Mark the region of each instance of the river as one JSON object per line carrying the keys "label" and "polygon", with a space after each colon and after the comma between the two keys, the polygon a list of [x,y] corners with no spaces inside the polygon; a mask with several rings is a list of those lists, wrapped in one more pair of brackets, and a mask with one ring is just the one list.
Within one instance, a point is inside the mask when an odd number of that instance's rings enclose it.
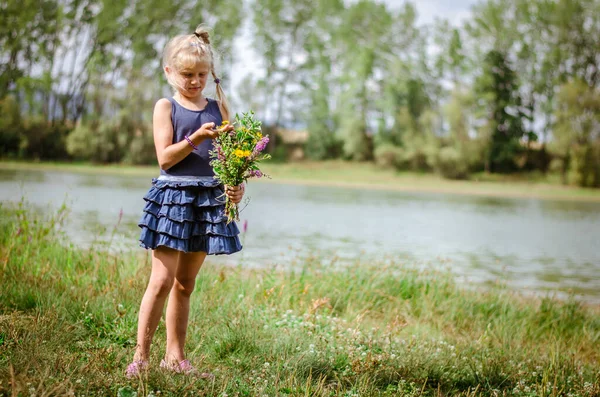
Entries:
{"label": "river", "polygon": [[[248,227],[242,237],[245,249],[240,253],[213,259],[231,265],[284,268],[301,266],[308,260],[352,264],[367,261],[422,267],[442,267],[451,271],[460,279],[473,283],[505,283],[511,288],[530,293],[564,296],[570,293],[581,300],[600,302],[600,203],[514,198],[497,198],[461,195],[371,190],[364,188],[322,187],[254,181],[247,186],[247,202],[241,214],[240,228]],[[143,196],[150,186],[151,178],[145,177],[75,173],[62,171],[0,170],[0,202],[15,202],[24,199],[33,206],[53,212],[64,203],[69,207],[68,238],[82,246],[97,243],[101,235],[113,234],[111,249],[137,249],[138,222],[143,204]]]}

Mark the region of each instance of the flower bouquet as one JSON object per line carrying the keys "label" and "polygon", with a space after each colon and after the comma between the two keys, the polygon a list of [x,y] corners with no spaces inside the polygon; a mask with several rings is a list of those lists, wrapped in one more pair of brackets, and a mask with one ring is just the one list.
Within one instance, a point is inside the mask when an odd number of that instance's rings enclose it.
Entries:
{"label": "flower bouquet", "polygon": [[[254,120],[254,112],[251,111],[240,116],[236,114],[232,130],[221,134],[213,141],[214,149],[209,152],[211,159],[210,165],[214,168],[215,179],[228,186],[237,186],[251,178],[259,178],[265,176],[259,169],[259,161],[270,159],[271,155],[262,153],[269,141],[269,136],[262,136],[260,120]],[[227,224],[235,220],[239,221],[239,209],[238,204],[232,203],[226,196],[225,207],[225,213],[228,218]],[[224,128],[228,125],[228,121],[224,121],[220,128]]]}

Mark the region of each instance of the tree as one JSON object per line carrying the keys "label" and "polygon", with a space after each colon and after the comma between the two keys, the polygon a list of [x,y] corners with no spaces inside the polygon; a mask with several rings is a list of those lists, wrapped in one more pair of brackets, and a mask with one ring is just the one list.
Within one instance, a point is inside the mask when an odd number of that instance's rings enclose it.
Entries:
{"label": "tree", "polygon": [[491,172],[512,172],[518,169],[516,158],[522,151],[521,140],[525,134],[522,123],[521,101],[518,92],[517,77],[510,65],[505,54],[498,51],[490,51],[485,59],[483,74],[479,76],[476,82],[476,92],[480,97],[479,104],[486,110],[490,135],[489,149],[486,161],[486,169]]}
{"label": "tree", "polygon": [[556,127],[554,131],[554,139],[552,148],[556,154],[560,156],[563,162],[563,179],[565,183],[570,182],[585,187],[600,187],[600,89],[589,87],[585,81],[575,80],[562,86],[558,94],[556,114]]}
{"label": "tree", "polygon": [[301,88],[307,100],[306,110],[302,115],[302,120],[306,125],[309,135],[306,145],[307,156],[314,159],[324,159],[340,157],[342,153],[342,142],[336,134],[339,125],[336,116],[336,90],[338,79],[335,66],[342,56],[337,47],[336,35],[341,26],[344,4],[338,0],[320,0],[314,13],[311,26],[307,33],[308,35],[305,42],[306,60],[298,71]]}
{"label": "tree", "polygon": [[[305,38],[308,37],[307,31],[308,25],[312,18],[314,4],[312,0],[295,1],[291,0],[255,0],[252,5],[254,12],[253,16],[255,44],[257,50],[264,60],[265,80],[264,85],[270,87],[265,92],[264,102],[269,105],[269,109],[272,114],[270,118],[266,115],[262,116],[267,122],[276,128],[280,126],[287,108],[288,89],[296,83],[297,71],[301,66],[305,52]],[[272,148],[276,145],[272,136]]]}
{"label": "tree", "polygon": [[374,106],[377,102],[373,100],[380,95],[380,89],[375,84],[376,72],[386,61],[385,54],[389,53],[391,41],[389,39],[393,20],[392,16],[384,5],[369,1],[363,0],[349,6],[343,14],[340,29],[336,32],[338,47],[343,55],[340,60],[341,75],[338,81],[342,92],[339,98],[339,105],[337,111],[337,116],[339,120],[337,134],[343,141],[343,151],[346,158],[361,161],[373,159],[373,150],[372,139],[368,134],[368,130],[374,128],[368,122],[377,111]]}
{"label": "tree", "polygon": [[[10,0],[0,5],[0,60],[0,98],[4,98],[8,93],[25,94],[29,108],[37,108],[36,94],[48,89],[48,73],[34,75],[30,73],[36,66],[42,66],[43,70],[51,69],[61,16],[61,10],[57,1],[49,0],[26,0],[18,2],[14,0]],[[42,106],[40,112],[48,111],[46,107]]]}

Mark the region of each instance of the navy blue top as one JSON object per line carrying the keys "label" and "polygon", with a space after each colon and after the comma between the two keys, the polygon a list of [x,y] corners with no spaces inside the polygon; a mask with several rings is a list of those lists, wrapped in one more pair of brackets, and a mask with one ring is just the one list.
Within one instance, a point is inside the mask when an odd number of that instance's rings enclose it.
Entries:
{"label": "navy blue top", "polygon": [[[172,109],[171,116],[173,128],[173,144],[185,140],[186,135],[191,135],[205,123],[214,122],[216,127],[220,126],[222,122],[222,116],[217,101],[207,98],[208,102],[206,106],[203,110],[191,110],[186,108],[181,105],[173,98],[168,98],[172,105]],[[167,170],[160,170],[160,175],[185,176],[214,176],[214,172],[210,164],[209,150],[213,149],[213,139],[207,139],[198,144],[198,149],[194,149],[190,154],[177,164]]]}

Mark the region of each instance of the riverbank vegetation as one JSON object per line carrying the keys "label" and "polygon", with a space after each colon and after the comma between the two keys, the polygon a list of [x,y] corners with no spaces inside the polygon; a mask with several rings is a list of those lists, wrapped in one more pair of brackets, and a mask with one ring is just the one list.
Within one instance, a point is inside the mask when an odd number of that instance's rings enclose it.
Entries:
{"label": "riverbank vegetation", "polygon": [[[209,22],[214,30],[214,42],[222,55],[218,71],[225,71],[222,81],[237,111],[254,110],[271,138],[269,150],[275,159],[340,159],[371,163],[387,169],[436,174],[449,179],[469,179],[483,172],[491,174],[556,172],[564,184],[600,188],[600,54],[600,0],[478,0],[461,23],[442,18],[426,24],[420,22],[415,1],[395,7],[373,0],[351,2],[324,0],[238,2],[230,0],[216,2],[127,0],[45,1],[10,2],[1,9],[0,24],[7,34],[0,35],[0,55],[5,62],[0,70],[0,154],[3,158],[86,161],[100,163],[151,164],[154,160],[150,113],[157,98],[171,94],[161,71],[160,52],[167,37],[191,31],[199,22]],[[241,26],[249,26],[250,40],[236,44],[252,47],[253,64],[261,65],[261,71],[252,72],[234,50],[234,40],[241,35]],[[242,70],[236,88],[227,70]]]}
{"label": "riverbank vegetation", "polygon": [[192,303],[188,345],[189,358],[202,369],[214,373],[214,381],[169,375],[156,368],[164,348],[165,328],[161,321],[152,353],[153,367],[139,379],[127,380],[123,372],[133,353],[138,305],[148,278],[148,255],[139,251],[108,254],[104,244],[83,249],[67,242],[61,233],[68,211],[64,208],[53,214],[39,213],[22,203],[16,206],[0,206],[0,395],[235,396],[471,396],[599,396],[600,309],[571,299],[560,301],[547,298],[523,297],[499,285],[468,289],[456,284],[448,273],[431,270],[417,270],[398,263],[356,263],[351,269],[323,267],[323,258],[307,257],[300,268],[289,271],[217,267],[208,262],[200,273]]}
{"label": "riverbank vegetation", "polygon": [[[250,183],[261,183],[266,182],[345,187],[363,189],[416,192],[426,192],[438,194],[455,194],[494,197],[533,198],[542,199],[600,202],[600,190],[563,185],[559,174],[542,174],[538,172],[509,174],[495,174],[483,173],[473,174],[469,180],[449,180],[435,174],[382,169],[375,164],[336,160],[310,161],[279,163],[267,162],[262,167],[270,177],[255,181]],[[158,166],[137,166],[117,164],[107,164],[103,165],[88,163],[0,161],[0,172],[37,172],[52,171],[98,175],[112,175],[137,176],[148,179],[158,176]]]}

